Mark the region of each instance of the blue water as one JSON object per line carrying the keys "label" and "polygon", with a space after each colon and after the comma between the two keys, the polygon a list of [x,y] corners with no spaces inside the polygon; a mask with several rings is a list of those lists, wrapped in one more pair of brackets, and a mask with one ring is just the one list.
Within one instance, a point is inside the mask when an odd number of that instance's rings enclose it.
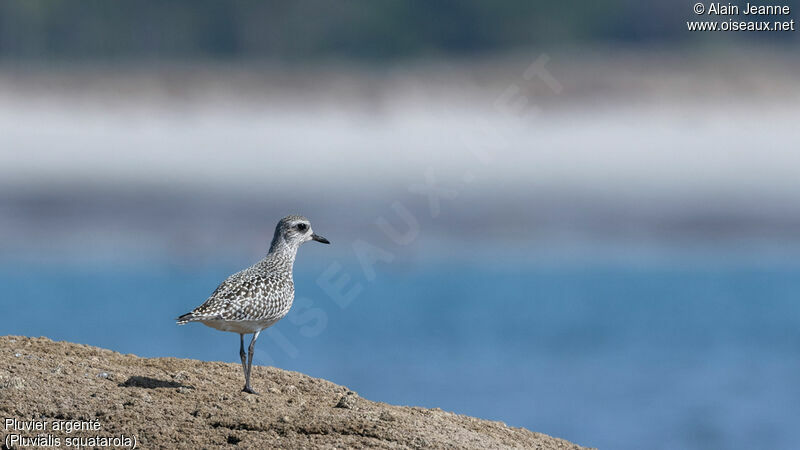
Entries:
{"label": "blue water", "polygon": [[[317,282],[321,269],[302,267],[296,277],[298,300],[291,314],[259,339],[256,362],[303,372],[349,386],[367,398],[391,403],[434,407],[522,426],[589,446],[619,449],[721,449],[792,448],[800,437],[800,267],[744,265],[722,267],[679,264],[642,267],[602,264],[551,266],[535,264],[454,265],[433,263],[421,266],[390,267],[369,282],[356,266],[341,269],[362,285],[362,292],[343,308]],[[238,362],[238,336],[198,325],[176,327],[172,319],[200,303],[235,266],[185,268],[165,264],[133,266],[0,266],[1,303],[4,317],[1,333],[52,337],[147,356],[171,356]]]}

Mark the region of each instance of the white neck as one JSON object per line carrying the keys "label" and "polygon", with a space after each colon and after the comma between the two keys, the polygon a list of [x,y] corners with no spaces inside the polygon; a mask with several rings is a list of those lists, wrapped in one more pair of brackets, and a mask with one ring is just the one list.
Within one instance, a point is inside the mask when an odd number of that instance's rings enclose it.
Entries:
{"label": "white neck", "polygon": [[280,236],[275,236],[271,244],[268,255],[278,255],[278,254],[289,257],[293,260],[295,257],[298,249],[298,245],[292,245],[288,243]]}

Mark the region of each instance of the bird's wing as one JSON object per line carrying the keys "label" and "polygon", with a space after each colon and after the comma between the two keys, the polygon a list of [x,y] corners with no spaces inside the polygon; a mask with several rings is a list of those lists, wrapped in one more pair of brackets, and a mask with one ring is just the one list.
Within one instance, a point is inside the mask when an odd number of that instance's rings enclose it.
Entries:
{"label": "bird's wing", "polygon": [[216,318],[227,320],[258,320],[270,318],[279,314],[281,303],[280,299],[289,298],[293,295],[293,286],[290,279],[288,283],[282,282],[280,277],[260,274],[258,275],[248,274],[243,271],[233,275],[220,284],[211,296],[201,305],[192,312],[195,317]]}
{"label": "bird's wing", "polygon": [[231,308],[231,304],[236,298],[234,293],[238,291],[237,287],[241,284],[242,272],[239,272],[230,276],[218,286],[204,303],[192,310],[191,314],[196,318],[216,318],[225,319],[225,311]]}

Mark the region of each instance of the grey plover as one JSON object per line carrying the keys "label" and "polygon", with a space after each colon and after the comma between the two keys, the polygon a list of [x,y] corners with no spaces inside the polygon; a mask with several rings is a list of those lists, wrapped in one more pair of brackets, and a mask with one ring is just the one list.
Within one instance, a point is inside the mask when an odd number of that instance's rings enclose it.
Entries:
{"label": "grey plover", "polygon": [[[182,325],[191,322],[199,322],[216,329],[240,334],[240,356],[245,378],[244,392],[256,394],[250,384],[254,347],[260,332],[276,323],[288,313],[292,305],[294,296],[294,286],[292,272],[297,251],[300,245],[311,240],[327,244],[329,241],[313,232],[309,220],[300,215],[290,215],[280,220],[277,225],[269,251],[265,258],[250,267],[232,275],[222,282],[205,302],[190,312],[177,318],[177,324]],[[246,356],[244,349],[244,334],[253,334]]]}

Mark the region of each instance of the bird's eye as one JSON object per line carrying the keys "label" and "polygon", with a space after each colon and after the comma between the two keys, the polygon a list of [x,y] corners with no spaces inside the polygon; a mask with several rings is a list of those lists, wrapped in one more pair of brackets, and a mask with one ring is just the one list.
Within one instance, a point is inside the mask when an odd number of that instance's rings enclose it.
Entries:
{"label": "bird's eye", "polygon": [[299,231],[303,232],[307,230],[308,226],[308,225],[304,223],[300,223],[296,226]]}

